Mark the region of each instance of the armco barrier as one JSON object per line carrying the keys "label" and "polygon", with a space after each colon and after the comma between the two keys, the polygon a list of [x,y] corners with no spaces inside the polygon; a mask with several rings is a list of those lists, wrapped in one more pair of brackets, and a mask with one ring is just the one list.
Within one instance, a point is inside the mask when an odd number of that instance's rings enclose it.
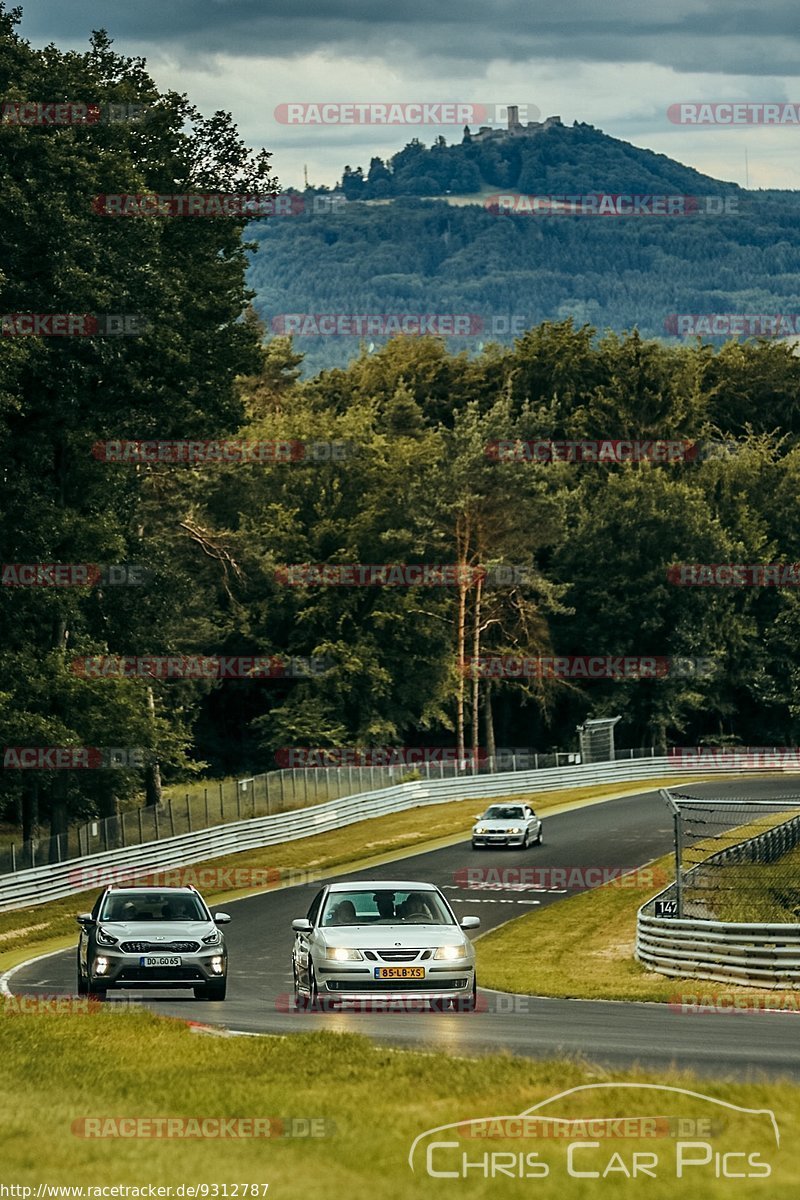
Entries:
{"label": "armco barrier", "polygon": [[[498,797],[609,783],[676,775],[685,778],[692,773],[690,766],[677,767],[674,759],[663,757],[432,781],[416,781],[380,790],[337,799],[310,808],[212,827],[152,843],[127,847],[22,871],[0,878],[0,911],[27,907],[87,890],[83,870],[126,867],[138,873],[170,870],[249,849],[267,847],[340,828],[365,819],[416,807],[462,799],[484,800]],[[703,763],[697,770],[705,775],[732,770],[730,762],[716,766]],[[761,772],[770,767],[761,763]]]}
{"label": "armco barrier", "polygon": [[[689,918],[655,917],[655,901],[675,899],[676,889],[673,883],[642,906],[637,916],[636,958],[650,969],[669,976],[701,978],[729,984],[782,987],[800,986],[800,924],[746,923]],[[684,874],[684,880],[701,877],[711,864],[750,862],[771,862],[800,844],[800,815],[751,838],[746,839],[713,855]]]}

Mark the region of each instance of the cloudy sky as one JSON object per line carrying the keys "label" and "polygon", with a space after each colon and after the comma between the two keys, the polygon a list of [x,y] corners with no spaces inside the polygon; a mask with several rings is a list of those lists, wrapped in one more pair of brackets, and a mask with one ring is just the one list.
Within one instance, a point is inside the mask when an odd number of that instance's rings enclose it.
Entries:
{"label": "cloudy sky", "polygon": [[800,124],[689,127],[669,120],[667,108],[680,103],[791,103],[800,111],[800,27],[795,0],[769,0],[759,9],[749,0],[672,0],[658,5],[622,0],[462,0],[453,8],[423,0],[297,0],[137,0],[132,4],[95,0],[14,0],[23,6],[22,34],[38,47],[52,41],[64,49],[85,49],[92,28],[106,27],[120,53],[144,56],[159,87],[184,92],[204,111],[229,110],[247,143],[273,151],[273,166],[283,186],[301,185],[305,163],[311,184],[333,184],[345,163],[366,168],[372,155],[387,157],[416,135],[428,144],[440,133],[449,141],[460,140],[462,126],[393,126],[288,124],[275,118],[281,104],[450,102],[492,105],[521,104],[566,122],[586,121],[614,136],[667,155],[719,178],[746,184],[746,160],[750,187],[800,187]]}

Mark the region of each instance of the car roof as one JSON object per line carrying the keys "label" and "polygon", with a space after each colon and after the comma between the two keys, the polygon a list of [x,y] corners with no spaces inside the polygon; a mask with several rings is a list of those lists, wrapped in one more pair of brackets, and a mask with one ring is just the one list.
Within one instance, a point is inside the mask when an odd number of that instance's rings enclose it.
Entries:
{"label": "car roof", "polygon": [[143,892],[163,892],[178,893],[190,896],[198,895],[197,890],[191,886],[173,886],[151,885],[130,886],[122,887],[113,885],[107,889],[107,894],[112,894],[116,896],[128,894],[140,894]]}
{"label": "car roof", "polygon": [[329,891],[336,892],[371,891],[386,890],[409,891],[439,891],[438,887],[430,882],[386,880],[355,880],[348,882],[337,882],[329,885]]}

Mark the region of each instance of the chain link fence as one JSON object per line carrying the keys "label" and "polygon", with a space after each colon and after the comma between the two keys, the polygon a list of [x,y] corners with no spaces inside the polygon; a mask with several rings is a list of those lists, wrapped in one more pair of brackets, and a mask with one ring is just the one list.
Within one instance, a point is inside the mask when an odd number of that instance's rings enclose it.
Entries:
{"label": "chain link fence", "polygon": [[[136,844],[142,844],[235,821],[294,810],[416,779],[435,780],[503,772],[554,768],[581,764],[580,754],[572,752],[543,753],[522,749],[511,754],[476,760],[425,762],[418,765],[354,766],[282,769],[235,780],[212,780],[168,787],[161,805],[131,808],[114,816],[92,819],[58,835],[41,837],[0,848],[0,875]],[[654,756],[653,747],[616,751],[615,761]]]}
{"label": "chain link fence", "polygon": [[675,824],[676,884],[663,914],[693,919],[753,923],[800,923],[800,795],[758,799],[707,799],[671,789],[663,793],[672,806]]}

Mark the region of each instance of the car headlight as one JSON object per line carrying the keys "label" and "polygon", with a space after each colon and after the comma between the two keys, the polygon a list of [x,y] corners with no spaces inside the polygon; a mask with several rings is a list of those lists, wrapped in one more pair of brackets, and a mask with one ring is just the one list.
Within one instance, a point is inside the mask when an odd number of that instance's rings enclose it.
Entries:
{"label": "car headlight", "polygon": [[109,946],[116,945],[118,939],[112,936],[102,928],[98,928],[96,932],[96,940],[100,945]]}
{"label": "car headlight", "polygon": [[522,829],[519,827],[514,827],[507,831],[513,834],[518,834],[522,832]]}
{"label": "car headlight", "polygon": [[487,832],[486,828],[483,826],[475,826],[473,832],[479,834],[483,834]]}
{"label": "car headlight", "polygon": [[466,957],[466,945],[451,945],[441,946],[436,949],[434,953],[433,958],[437,960],[454,961]]}
{"label": "car headlight", "polygon": [[202,939],[203,944],[208,945],[216,945],[220,943],[222,939],[219,930],[215,929],[211,934],[204,937]]}
{"label": "car headlight", "polygon": [[351,947],[327,947],[325,955],[326,959],[342,962],[345,961],[358,961],[363,959],[363,956],[359,950]]}

